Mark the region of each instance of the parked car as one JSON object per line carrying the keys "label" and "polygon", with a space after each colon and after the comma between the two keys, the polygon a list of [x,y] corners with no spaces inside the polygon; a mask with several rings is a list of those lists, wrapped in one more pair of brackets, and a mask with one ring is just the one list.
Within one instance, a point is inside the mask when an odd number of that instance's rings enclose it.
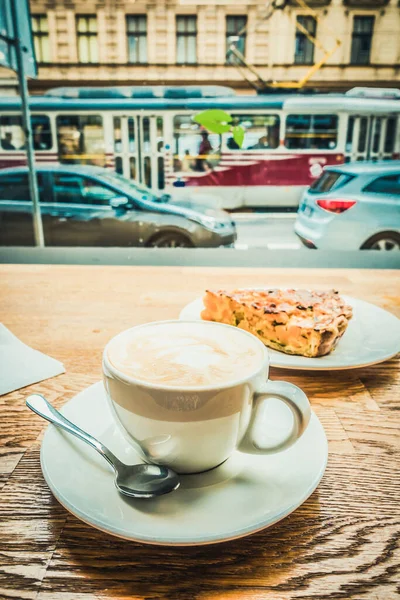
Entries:
{"label": "parked car", "polygon": [[321,175],[304,194],[298,212],[294,228],[296,233],[307,247],[320,249],[347,250],[369,249],[391,251],[400,249],[400,161],[383,161],[381,162],[360,162],[326,167]]}
{"label": "parked car", "polygon": [[[169,195],[158,195],[146,188],[111,171],[98,167],[89,166],[45,165],[37,168],[42,219],[46,246],[134,246],[157,247],[216,247],[233,245],[236,239],[235,225],[227,212],[197,203],[193,195],[177,201]],[[0,170],[0,245],[33,245],[34,241],[32,217],[32,207],[28,183],[28,171],[26,167],[19,167]]]}

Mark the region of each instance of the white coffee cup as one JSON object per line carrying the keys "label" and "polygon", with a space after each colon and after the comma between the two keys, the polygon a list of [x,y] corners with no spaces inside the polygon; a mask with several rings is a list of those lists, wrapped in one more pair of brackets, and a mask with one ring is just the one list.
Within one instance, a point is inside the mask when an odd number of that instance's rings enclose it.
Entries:
{"label": "white coffee cup", "polygon": [[[110,344],[117,345],[119,340],[140,328],[152,327],[154,331],[168,323],[182,323],[182,321],[161,321],[138,326],[118,335],[107,344],[103,354],[104,385],[115,418],[127,440],[136,447],[145,461],[167,465],[179,473],[193,473],[205,471],[220,465],[236,450],[254,454],[269,454],[279,452],[293,445],[300,437],[308,425],[311,413],[309,402],[303,391],[293,384],[282,381],[268,381],[269,364],[267,348],[251,333],[222,324],[204,321],[205,332],[224,339],[234,331],[237,344],[250,345],[258,352],[253,370],[242,377],[240,372],[231,380],[209,385],[179,387],[147,381],[123,372],[112,364],[109,357]],[[264,422],[263,407],[272,399],[278,399],[288,406],[293,415],[293,426],[283,441],[272,447],[263,446],[256,434],[260,428],[268,430],[268,422]],[[198,321],[187,321],[188,328],[200,325]]]}

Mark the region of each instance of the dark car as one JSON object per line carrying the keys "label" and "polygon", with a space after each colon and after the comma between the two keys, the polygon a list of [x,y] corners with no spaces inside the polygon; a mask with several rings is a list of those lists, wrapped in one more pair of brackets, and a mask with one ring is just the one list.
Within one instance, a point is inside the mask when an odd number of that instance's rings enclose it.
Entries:
{"label": "dark car", "polygon": [[[41,212],[46,246],[133,246],[156,247],[209,247],[232,246],[236,239],[235,226],[227,212],[194,202],[189,198],[181,202],[175,202],[166,194],[158,196],[148,189],[111,171],[99,167],[85,166],[45,165],[37,168]],[[0,245],[34,245],[34,240],[31,203],[28,182],[28,171],[26,166],[0,170]]]}

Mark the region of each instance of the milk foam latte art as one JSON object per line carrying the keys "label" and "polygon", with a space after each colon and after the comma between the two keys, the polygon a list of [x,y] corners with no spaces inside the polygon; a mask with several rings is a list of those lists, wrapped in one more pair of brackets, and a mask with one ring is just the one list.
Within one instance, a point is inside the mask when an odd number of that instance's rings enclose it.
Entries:
{"label": "milk foam latte art", "polygon": [[129,377],[149,383],[162,385],[168,387],[198,387],[222,384],[245,377],[260,368],[264,355],[258,344],[248,336],[244,336],[232,328],[227,328],[223,332],[218,328],[210,327],[203,323],[170,322],[153,326],[139,327],[127,331],[112,340],[107,349],[108,359],[114,367]]}

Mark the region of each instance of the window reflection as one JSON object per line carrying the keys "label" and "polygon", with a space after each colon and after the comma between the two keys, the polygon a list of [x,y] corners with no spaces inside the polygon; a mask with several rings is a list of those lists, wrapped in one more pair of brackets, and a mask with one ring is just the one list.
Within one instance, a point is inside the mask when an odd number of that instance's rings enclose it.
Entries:
{"label": "window reflection", "polygon": [[97,115],[80,116],[74,115],[63,115],[56,118],[56,122],[59,150],[59,159],[61,163],[76,164],[90,164],[100,166],[105,166],[106,162],[105,157],[105,151],[104,136],[102,118]]}
{"label": "window reflection", "polygon": [[189,115],[179,115],[174,118],[174,158],[173,167],[175,172],[185,172],[196,171],[200,172],[211,171],[220,162],[221,140],[221,136],[217,134],[211,134],[206,131],[199,125],[193,122]]}

